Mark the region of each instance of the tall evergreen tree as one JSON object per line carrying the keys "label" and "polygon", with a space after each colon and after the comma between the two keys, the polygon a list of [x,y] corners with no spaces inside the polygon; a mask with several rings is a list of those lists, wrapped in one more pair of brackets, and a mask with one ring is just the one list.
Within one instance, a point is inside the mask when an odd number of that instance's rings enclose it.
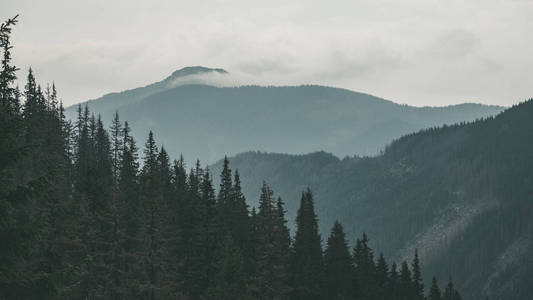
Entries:
{"label": "tall evergreen tree", "polygon": [[[220,257],[215,254],[219,252],[217,248],[219,241],[223,236],[224,232],[220,230],[220,226],[214,187],[213,188],[212,179],[208,168],[206,168],[203,173],[203,177],[200,184],[200,192],[199,215],[201,218],[197,230],[197,242],[196,246],[200,254],[199,269],[203,273],[199,274],[204,281],[200,282],[205,292],[214,282],[215,264]],[[232,240],[230,244],[234,244]]]}
{"label": "tall evergreen tree", "polygon": [[321,239],[318,230],[317,217],[314,211],[313,195],[309,189],[302,193],[300,207],[297,213],[296,222],[296,232],[294,242],[293,256],[291,260],[291,273],[293,289],[293,299],[319,299],[323,298],[324,270],[321,243]]}
{"label": "tall evergreen tree", "polygon": [[120,173],[120,163],[122,147],[123,132],[122,127],[119,116],[118,111],[116,111],[110,128],[111,138],[112,152],[112,156],[113,176],[116,182],[118,181],[118,177]]}
{"label": "tall evergreen tree", "polygon": [[204,290],[203,286],[205,282],[203,267],[206,265],[202,264],[204,255],[202,245],[198,245],[203,238],[198,234],[199,228],[202,228],[202,222],[204,218],[201,214],[202,210],[200,205],[201,201],[200,185],[204,171],[200,167],[199,163],[197,160],[196,167],[191,169],[187,178],[187,186],[186,199],[183,203],[182,208],[182,212],[180,220],[181,236],[183,247],[182,251],[184,259],[183,267],[181,272],[184,278],[183,285],[185,294],[191,298],[195,299],[199,298]]}
{"label": "tall evergreen tree", "polygon": [[[283,211],[278,212],[272,191],[266,183],[263,183],[259,204],[259,210],[255,218],[257,241],[255,252],[256,267],[255,282],[253,283],[256,293],[255,297],[262,297],[278,299],[282,299],[286,298],[288,293],[286,271],[286,262],[285,255],[287,254],[286,243],[284,239],[283,222],[279,219]],[[280,203],[281,210],[283,210],[282,204]]]}
{"label": "tall evergreen tree", "polygon": [[15,17],[7,20],[0,25],[0,48],[2,52],[1,68],[0,73],[0,104],[5,112],[17,112],[20,105],[16,100],[14,83],[17,78],[16,71],[19,69],[11,63],[12,58],[11,53],[12,46],[10,41],[10,37],[13,27],[19,21],[17,20],[18,14]]}
{"label": "tall evergreen tree", "polygon": [[376,266],[376,273],[377,289],[376,298],[386,300],[384,299],[389,299],[389,294],[388,292],[390,288],[390,284],[389,271],[387,263],[382,253],[380,253]]}
{"label": "tall evergreen tree", "polygon": [[234,176],[233,185],[231,191],[231,204],[229,208],[229,214],[230,214],[228,222],[230,230],[233,240],[242,253],[245,258],[249,256],[251,246],[250,242],[249,223],[249,212],[245,197],[242,190],[239,172],[236,169]]}
{"label": "tall evergreen tree", "polygon": [[453,282],[451,276],[449,278],[448,284],[447,284],[444,292],[441,299],[444,300],[461,300],[462,298],[459,293],[455,290]]}
{"label": "tall evergreen tree", "polygon": [[389,278],[389,284],[388,286],[386,296],[387,294],[387,299],[394,299],[392,300],[402,299],[400,291],[400,276],[397,270],[397,263],[392,263]]}
{"label": "tall evergreen tree", "polygon": [[208,291],[208,298],[211,299],[236,300],[245,298],[244,290],[243,288],[246,283],[246,276],[244,268],[244,260],[239,248],[233,243],[231,235],[227,231],[219,246],[218,257],[214,269],[215,275],[212,282],[209,286]]}
{"label": "tall evergreen tree", "polygon": [[437,283],[436,277],[434,277],[432,278],[432,282],[427,298],[429,300],[441,300],[441,293],[439,287]]}
{"label": "tall evergreen tree", "polygon": [[[231,170],[229,167],[229,162],[227,158],[228,157],[224,157],[223,165],[223,169],[220,176],[220,184],[217,202],[220,215],[224,222],[229,221],[231,215],[230,210],[232,200],[233,192],[233,187]],[[227,228],[231,233],[231,228]],[[224,226],[229,227],[228,224]]]}
{"label": "tall evergreen tree", "polygon": [[278,197],[276,203],[276,215],[274,229],[274,245],[276,261],[274,265],[276,277],[276,287],[279,292],[278,297],[283,298],[288,295],[288,291],[290,290],[289,281],[289,266],[291,251],[291,239],[289,230],[286,223],[285,214],[284,203],[280,196]]}
{"label": "tall evergreen tree", "polygon": [[376,268],[373,253],[371,249],[368,245],[368,238],[364,232],[362,239],[357,239],[353,257],[355,269],[355,278],[356,294],[359,299],[372,299],[376,298],[377,285],[376,274]]}
{"label": "tall evergreen tree", "polygon": [[141,284],[143,271],[139,263],[142,259],[141,252],[142,254],[143,212],[139,197],[139,169],[137,148],[133,138],[130,134],[130,128],[126,121],[122,130],[122,143],[120,151],[118,183],[118,198],[117,211],[119,216],[118,229],[121,249],[122,251],[119,256],[120,275],[123,282],[122,289],[119,293],[123,298],[135,298],[139,293],[139,287]]}
{"label": "tall evergreen tree", "polygon": [[418,249],[415,249],[413,261],[411,265],[412,272],[413,288],[413,292],[415,299],[416,300],[424,300],[424,287],[422,278],[419,258],[418,253]]}
{"label": "tall evergreen tree", "polygon": [[413,288],[412,277],[411,272],[408,265],[406,261],[403,261],[401,265],[399,288],[400,299],[408,300],[413,299]]}
{"label": "tall evergreen tree", "polygon": [[354,275],[353,265],[348,246],[342,226],[337,220],[331,230],[331,234],[327,241],[327,245],[324,256],[325,266],[326,296],[327,294],[330,299],[348,299],[354,297],[352,279]]}
{"label": "tall evergreen tree", "polygon": [[167,237],[166,237],[168,248],[168,262],[167,269],[168,277],[172,280],[169,289],[175,294],[183,294],[182,286],[184,278],[182,274],[183,270],[184,254],[185,244],[183,246],[181,220],[185,218],[183,206],[187,200],[187,175],[185,169],[183,157],[178,161],[174,160],[172,168],[172,193],[167,201],[168,201]]}
{"label": "tall evergreen tree", "polygon": [[144,210],[144,231],[145,235],[144,242],[144,261],[146,278],[146,282],[142,287],[142,291],[148,299],[157,299],[160,295],[164,273],[164,222],[164,216],[166,209],[161,189],[160,170],[158,159],[158,150],[151,130],[144,148],[144,164],[141,171],[140,182],[140,195]]}
{"label": "tall evergreen tree", "polygon": [[[34,298],[42,296],[50,297],[56,293],[57,283],[51,281],[52,272],[55,276],[58,268],[48,269],[57,258],[56,251],[49,248],[52,244],[50,238],[54,236],[53,229],[49,225],[51,208],[57,207],[56,202],[60,194],[59,165],[65,166],[60,160],[61,146],[55,144],[56,139],[46,141],[55,134],[61,137],[62,131],[57,132],[55,124],[61,124],[56,110],[47,110],[43,94],[38,92],[33,75],[28,74],[32,94],[25,92],[26,100],[31,99],[30,104],[35,103],[35,109],[20,111],[20,93],[14,85],[16,78],[16,67],[11,64],[11,50],[10,37],[13,26],[17,23],[16,17],[6,21],[0,25],[0,48],[2,52],[2,58],[0,74],[0,228],[1,240],[0,245],[0,298]],[[41,127],[31,127],[38,124]],[[59,149],[59,153],[54,152]]]}

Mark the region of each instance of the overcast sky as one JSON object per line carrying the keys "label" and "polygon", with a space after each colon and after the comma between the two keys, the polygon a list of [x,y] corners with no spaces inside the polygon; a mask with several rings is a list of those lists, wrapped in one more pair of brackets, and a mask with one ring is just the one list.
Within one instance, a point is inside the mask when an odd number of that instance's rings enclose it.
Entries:
{"label": "overcast sky", "polygon": [[441,105],[469,102],[510,105],[533,96],[533,0],[392,0],[304,1],[274,0],[205,1],[63,0],[0,0],[0,18],[5,19],[19,13],[20,21],[13,34],[15,64],[20,68],[19,77],[25,77],[28,66],[32,66],[40,83],[55,81],[65,103],[70,104],[97,97],[109,92],[133,88],[163,79],[178,68],[194,65],[224,68],[234,76],[236,82],[284,85],[312,83],[342,87],[413,105]]}

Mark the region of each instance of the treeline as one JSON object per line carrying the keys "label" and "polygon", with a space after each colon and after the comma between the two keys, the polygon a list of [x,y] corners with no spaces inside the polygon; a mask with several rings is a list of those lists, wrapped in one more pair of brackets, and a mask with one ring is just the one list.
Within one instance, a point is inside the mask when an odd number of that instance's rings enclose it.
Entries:
{"label": "treeline", "polygon": [[426,297],[417,252],[412,263],[388,264],[381,254],[376,260],[365,234],[350,251],[341,223],[336,222],[323,250],[311,190],[303,191],[296,221],[296,231],[292,238],[286,225],[284,204],[265,183],[262,187],[258,207],[249,210],[241,190],[239,173],[232,171],[225,159],[218,193],[214,189],[209,169],[198,162],[187,172],[183,158],[171,161],[164,148],[157,146],[153,134],[149,134],[140,158],[127,122],[121,123],[117,113],[108,131],[101,120],[80,105],[76,122],[67,121],[54,85],[43,89],[37,83],[30,68],[22,93],[15,85],[17,69],[11,64],[9,35],[16,18],[2,24],[0,40],[3,54],[0,84],[0,299],[385,299],[461,299],[450,280],[442,293],[434,279]]}

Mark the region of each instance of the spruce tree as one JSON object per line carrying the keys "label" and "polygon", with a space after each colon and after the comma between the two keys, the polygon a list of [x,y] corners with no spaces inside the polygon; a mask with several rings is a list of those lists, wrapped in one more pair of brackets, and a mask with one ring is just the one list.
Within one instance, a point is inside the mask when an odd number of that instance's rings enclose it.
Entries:
{"label": "spruce tree", "polygon": [[321,239],[318,230],[317,217],[314,211],[313,195],[309,189],[302,193],[300,207],[297,213],[296,222],[296,232],[294,240],[293,256],[291,260],[291,277],[293,289],[293,299],[321,299],[323,296],[322,292],[324,283],[324,270],[321,243]]}
{"label": "spruce tree", "polygon": [[244,268],[244,260],[239,248],[233,242],[230,234],[226,233],[218,246],[217,261],[214,267],[215,276],[214,276],[213,281],[209,286],[207,293],[207,298],[210,299],[236,300],[245,298],[244,287],[246,283],[246,276]]}
{"label": "spruce tree", "polygon": [[441,294],[435,275],[432,279],[432,283],[427,297],[428,300],[441,300]]}
{"label": "spruce tree", "polygon": [[201,271],[201,279],[200,284],[204,291],[214,283],[215,265],[220,257],[217,257],[219,242],[224,236],[224,231],[220,230],[220,225],[217,207],[216,198],[211,176],[208,167],[203,171],[203,177],[200,186],[200,192],[199,215],[201,218],[198,225],[197,238],[197,245],[198,253],[202,255],[199,258],[199,265],[198,267]]}
{"label": "spruce tree", "polygon": [[357,239],[354,251],[353,258],[355,269],[355,278],[356,294],[359,299],[375,299],[377,290],[376,269],[372,249],[368,245],[369,240],[367,236],[364,232],[362,239]]}
{"label": "spruce tree", "polygon": [[25,108],[33,108],[20,112],[20,93],[14,85],[17,68],[11,64],[11,49],[10,38],[12,27],[17,23],[16,16],[0,25],[0,48],[2,52],[2,58],[0,74],[0,187],[0,234],[3,238],[0,247],[0,298],[34,298],[55,296],[61,287],[61,282],[53,280],[53,276],[59,276],[62,268],[61,252],[57,244],[55,226],[64,216],[62,208],[68,191],[60,187],[65,177],[62,171],[68,168],[63,160],[63,147],[61,122],[57,109],[46,106],[45,97],[37,88],[32,74],[28,75],[29,82],[24,95],[29,102]]}
{"label": "spruce tree", "polygon": [[331,230],[331,234],[327,241],[327,245],[324,256],[325,268],[326,294],[330,299],[348,299],[354,297],[352,280],[354,273],[353,265],[348,246],[342,226],[337,220]]}
{"label": "spruce tree", "polygon": [[382,253],[380,253],[376,266],[377,293],[376,298],[386,300],[384,299],[388,299],[389,295],[390,282],[388,266],[386,261]]}
{"label": "spruce tree", "polygon": [[413,285],[411,272],[408,265],[406,261],[403,261],[401,265],[400,279],[399,284],[399,289],[400,299],[408,300],[413,299]]}
{"label": "spruce tree", "polygon": [[453,282],[451,277],[450,275],[448,283],[442,296],[442,300],[460,300],[462,299],[458,292],[455,290]]}
{"label": "spruce tree", "polygon": [[389,276],[389,283],[387,287],[387,291],[386,294],[387,298],[385,299],[402,299],[400,292],[400,276],[397,270],[397,263],[392,263],[391,268]]}
{"label": "spruce tree", "polygon": [[249,221],[249,212],[245,197],[242,191],[240,176],[238,170],[236,170],[234,176],[233,184],[231,192],[231,203],[229,211],[230,215],[230,218],[228,223],[233,240],[242,253],[246,260],[248,260],[251,246],[250,242]]}
{"label": "spruce tree", "polygon": [[291,239],[290,234],[285,217],[284,201],[278,196],[276,203],[276,209],[274,231],[275,232],[274,239],[276,261],[274,265],[276,274],[276,286],[280,293],[278,294],[281,299],[288,295],[288,290],[290,290],[289,281],[289,263],[291,252]]}
{"label": "spruce tree", "polygon": [[250,240],[249,243],[249,253],[247,254],[246,261],[247,284],[246,294],[248,298],[256,297],[259,293],[259,253],[260,247],[259,228],[259,224],[256,210],[253,206],[250,214],[249,231]]}
{"label": "spruce tree", "polygon": [[120,234],[120,244],[122,252],[119,258],[123,285],[123,290],[119,293],[125,298],[134,298],[139,292],[139,287],[141,283],[143,271],[139,262],[143,260],[142,254],[143,212],[139,197],[139,169],[137,148],[134,139],[130,135],[130,129],[128,123],[125,121],[122,136],[122,143],[120,151],[118,183],[118,198],[117,211],[119,216],[118,227],[118,231]]}
{"label": "spruce tree", "polygon": [[113,176],[115,181],[118,181],[118,177],[120,172],[120,164],[122,145],[123,133],[122,127],[119,116],[118,111],[116,111],[110,128],[111,137],[112,153],[112,162]]}
{"label": "spruce tree", "polygon": [[[220,176],[220,184],[219,191],[217,199],[218,210],[220,214],[221,218],[223,222],[228,222],[231,217],[230,211],[233,193],[233,187],[231,170],[229,167],[229,162],[227,158],[228,157],[224,157],[223,165],[223,169]],[[229,225],[225,225],[227,230],[231,233],[232,228],[229,228]]]}
{"label": "spruce tree", "polygon": [[424,300],[424,287],[422,278],[419,258],[417,249],[415,249],[414,257],[413,261],[411,265],[412,270],[413,290],[415,300]]}
{"label": "spruce tree", "polygon": [[160,170],[158,162],[158,150],[151,130],[144,148],[144,163],[140,177],[140,194],[143,205],[144,238],[143,261],[144,259],[146,281],[142,286],[142,293],[147,298],[152,300],[159,297],[164,269],[164,243],[163,239],[164,235],[164,214],[166,210],[161,188],[160,175]]}
{"label": "spruce tree", "polygon": [[184,211],[183,206],[186,200],[187,186],[186,180],[187,176],[185,170],[183,157],[181,157],[179,161],[174,160],[172,167],[172,193],[168,200],[167,237],[166,237],[168,248],[168,261],[167,270],[168,276],[171,280],[171,283],[169,287],[175,294],[182,293],[182,285],[184,279],[182,275],[184,258],[184,247],[182,239],[182,232],[181,221],[184,217],[183,215]]}
{"label": "spruce tree", "polygon": [[256,293],[255,297],[261,297],[283,299],[287,297],[288,290],[286,273],[287,269],[287,263],[286,256],[288,252],[287,245],[287,230],[284,226],[284,221],[280,220],[283,216],[283,208],[282,203],[279,203],[281,211],[278,211],[273,195],[272,189],[265,183],[263,183],[259,204],[259,210],[255,218],[255,227],[257,238],[255,252],[256,265],[255,266],[256,272],[253,284]]}
{"label": "spruce tree", "polygon": [[[13,113],[17,112],[20,105],[17,100],[15,95],[16,91],[14,84],[17,78],[16,71],[19,69],[11,63],[11,51],[12,47],[10,40],[13,27],[19,21],[17,20],[18,14],[16,16],[2,23],[0,29],[0,48],[2,52],[2,56],[0,74],[0,104],[2,108],[2,113],[6,113],[8,112]],[[7,117],[7,115],[3,115],[3,117]]]}
{"label": "spruce tree", "polygon": [[197,161],[196,168],[191,168],[187,178],[187,185],[186,198],[182,206],[182,212],[180,220],[181,235],[181,239],[183,247],[181,251],[183,253],[184,261],[181,270],[183,277],[183,285],[185,294],[189,297],[194,299],[199,298],[203,290],[203,285],[205,281],[202,261],[204,254],[202,248],[198,246],[198,240],[202,240],[199,234],[203,218],[201,214],[200,204],[201,200],[200,187],[203,172]]}

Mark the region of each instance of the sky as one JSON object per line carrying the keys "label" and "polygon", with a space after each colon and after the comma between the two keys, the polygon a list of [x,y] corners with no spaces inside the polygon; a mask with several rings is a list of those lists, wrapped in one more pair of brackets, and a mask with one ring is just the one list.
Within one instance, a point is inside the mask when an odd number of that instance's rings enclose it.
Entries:
{"label": "sky", "polygon": [[261,1],[249,0],[142,1],[130,0],[0,0],[0,16],[2,20],[20,13],[19,22],[12,36],[14,62],[21,70],[18,74],[23,86],[27,70],[31,66],[34,70],[38,81],[44,84],[54,81],[64,102],[68,105],[98,97],[104,94],[141,86],[161,80],[182,67],[199,65],[228,70],[236,85],[245,84],[278,85],[319,84],[345,88],[374,95],[400,103],[419,106],[438,106],[468,102],[503,105],[508,106],[525,100],[533,96],[533,0],[350,0],[346,1],[278,0]]}

